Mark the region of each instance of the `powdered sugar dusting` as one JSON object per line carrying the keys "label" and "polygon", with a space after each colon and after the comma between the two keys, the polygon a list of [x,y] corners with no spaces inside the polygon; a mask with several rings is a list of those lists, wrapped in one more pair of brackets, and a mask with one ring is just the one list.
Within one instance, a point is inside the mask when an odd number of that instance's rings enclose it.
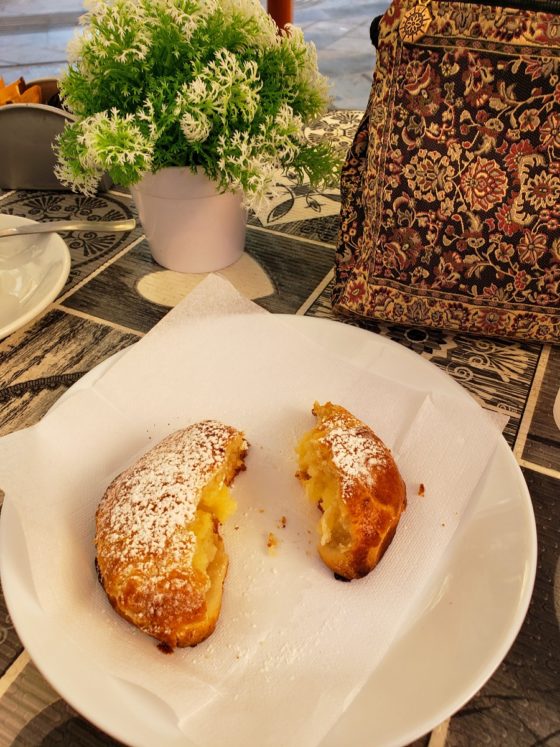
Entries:
{"label": "powdered sugar dusting", "polygon": [[99,525],[106,541],[114,542],[126,536],[127,542],[123,550],[127,560],[133,561],[147,556],[160,556],[165,552],[168,559],[175,558],[183,563],[193,556],[196,541],[191,531],[175,532],[177,527],[186,527],[195,517],[201,490],[223,458],[226,446],[234,431],[229,427],[215,421],[202,421],[170,435],[114,480],[99,507]]}
{"label": "powdered sugar dusting", "polygon": [[386,464],[388,454],[387,449],[381,441],[363,424],[352,426],[344,425],[341,424],[330,429],[323,437],[324,442],[328,445],[333,463],[337,469],[341,478],[343,493],[346,487],[357,481],[370,486],[374,485],[377,468]]}

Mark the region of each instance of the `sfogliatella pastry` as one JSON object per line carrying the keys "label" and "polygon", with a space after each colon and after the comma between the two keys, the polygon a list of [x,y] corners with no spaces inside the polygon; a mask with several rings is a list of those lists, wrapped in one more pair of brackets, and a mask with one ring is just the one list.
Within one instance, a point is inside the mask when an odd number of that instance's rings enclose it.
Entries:
{"label": "sfogliatella pastry", "polygon": [[320,540],[318,550],[323,562],[341,579],[350,580],[366,576],[379,562],[392,540],[402,513],[406,506],[406,489],[391,452],[369,427],[341,406],[328,402],[323,405],[315,403],[312,411],[317,420],[314,428],[303,436],[297,447],[299,463],[298,477],[305,487],[308,497],[323,511],[319,526]]}
{"label": "sfogliatella pastry", "polygon": [[220,525],[237,508],[228,489],[237,473],[243,469],[248,446],[243,433],[216,421],[208,420],[193,424],[168,436],[117,477],[108,487],[98,507],[96,515],[96,559],[100,581],[113,607],[121,616],[171,649],[177,646],[194,646],[209,636],[214,630],[220,613],[223,587],[229,561],[220,534]]}

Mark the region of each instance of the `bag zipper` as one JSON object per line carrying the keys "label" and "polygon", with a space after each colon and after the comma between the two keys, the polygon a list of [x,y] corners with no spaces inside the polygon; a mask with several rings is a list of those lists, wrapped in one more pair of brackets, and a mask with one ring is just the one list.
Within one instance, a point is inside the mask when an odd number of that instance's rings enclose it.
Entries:
{"label": "bag zipper", "polygon": [[[417,5],[405,13],[399,27],[399,34],[402,40],[408,43],[416,42],[426,34],[432,19],[430,7],[433,0],[418,0]],[[482,5],[500,8],[509,8],[556,14],[560,14],[560,0],[482,0],[448,0],[452,2],[458,1],[476,5]]]}

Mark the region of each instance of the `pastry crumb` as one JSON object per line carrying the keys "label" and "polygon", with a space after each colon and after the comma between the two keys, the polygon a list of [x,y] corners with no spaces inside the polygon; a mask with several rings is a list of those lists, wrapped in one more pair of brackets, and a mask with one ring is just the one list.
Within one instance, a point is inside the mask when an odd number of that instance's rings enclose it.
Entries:
{"label": "pastry crumb", "polygon": [[267,545],[269,554],[274,555],[277,549],[279,542],[276,536],[272,532],[268,532]]}
{"label": "pastry crumb", "polygon": [[418,496],[423,497],[425,494],[425,485],[422,483],[420,483],[418,490]]}
{"label": "pastry crumb", "polygon": [[286,527],[287,521],[286,516],[282,516],[279,521],[278,524],[278,528],[284,529]]}
{"label": "pastry crumb", "polygon": [[173,654],[174,650],[173,647],[168,644],[164,642],[159,642],[156,647],[162,653],[167,655],[172,654]]}

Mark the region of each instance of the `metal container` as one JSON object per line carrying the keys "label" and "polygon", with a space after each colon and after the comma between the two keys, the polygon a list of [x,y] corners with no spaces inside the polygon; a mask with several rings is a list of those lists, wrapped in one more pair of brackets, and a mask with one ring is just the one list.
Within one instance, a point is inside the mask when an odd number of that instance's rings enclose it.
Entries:
{"label": "metal container", "polygon": [[[54,173],[56,158],[53,148],[55,138],[63,130],[65,123],[75,119],[73,115],[59,107],[48,104],[8,104],[0,107],[0,189],[28,189],[69,190],[60,183]],[[54,79],[40,79],[28,82],[29,86],[39,84],[43,91],[43,100],[51,101],[58,97],[58,81]],[[106,175],[100,180],[99,191],[105,191],[111,187],[111,179]]]}

